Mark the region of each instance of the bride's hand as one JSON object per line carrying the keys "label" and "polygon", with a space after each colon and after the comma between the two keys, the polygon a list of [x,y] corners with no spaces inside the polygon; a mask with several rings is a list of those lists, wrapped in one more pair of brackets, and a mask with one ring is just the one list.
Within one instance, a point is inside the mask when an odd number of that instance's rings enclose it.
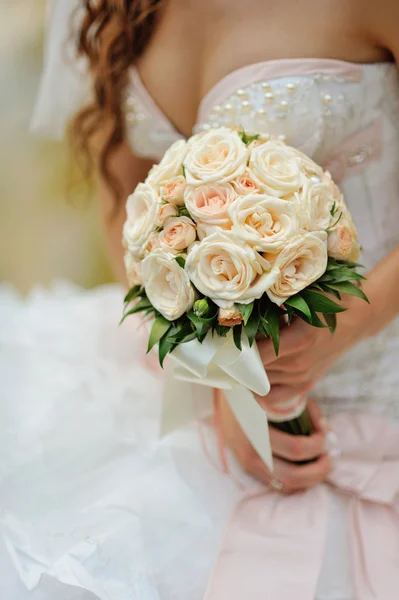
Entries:
{"label": "bride's hand", "polygon": [[[270,438],[274,459],[274,470],[272,475],[254,450],[235,418],[227,403],[222,401],[222,425],[224,437],[227,444],[235,453],[239,462],[246,472],[268,485],[272,479],[276,479],[283,484],[282,492],[291,492],[309,488],[326,479],[331,467],[330,458],[326,453],[326,424],[319,407],[314,401],[309,401],[309,410],[315,430],[314,434],[308,437],[302,436],[293,436],[279,431],[270,426]],[[296,465],[289,461],[303,461],[317,459],[313,462],[303,465]]]}
{"label": "bride's hand", "polygon": [[333,336],[327,328],[323,329],[312,327],[300,319],[295,319],[291,325],[281,330],[280,350],[277,358],[272,343],[269,339],[258,341],[258,348],[271,385],[271,392],[265,397],[256,397],[260,404],[266,407],[286,401],[298,395],[305,395],[314,387],[317,382],[328,370],[338,358],[342,354],[361,338],[364,331],[364,324],[358,322],[359,311],[349,310],[338,315],[338,327]]}

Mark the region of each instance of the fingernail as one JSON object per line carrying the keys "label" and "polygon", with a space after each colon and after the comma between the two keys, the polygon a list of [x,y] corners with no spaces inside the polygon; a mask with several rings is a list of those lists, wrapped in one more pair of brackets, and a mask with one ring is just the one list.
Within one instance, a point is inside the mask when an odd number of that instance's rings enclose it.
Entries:
{"label": "fingernail", "polygon": [[339,446],[339,443],[337,435],[334,432],[330,431],[326,434],[325,441],[325,450],[328,455],[332,458],[338,458],[341,454],[341,450]]}

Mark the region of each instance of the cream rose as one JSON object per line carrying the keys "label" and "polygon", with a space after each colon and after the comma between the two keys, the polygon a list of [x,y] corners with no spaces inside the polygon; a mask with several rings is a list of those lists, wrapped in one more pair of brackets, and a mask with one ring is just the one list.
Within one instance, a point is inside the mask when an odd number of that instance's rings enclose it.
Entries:
{"label": "cream rose", "polygon": [[167,150],[159,164],[153,166],[148,175],[146,181],[149,184],[158,189],[162,183],[183,174],[183,170],[182,166],[187,152],[187,143],[183,140],[178,140],[170,146],[171,147]]}
{"label": "cream rose", "polygon": [[331,213],[334,206],[334,199],[333,192],[330,186],[322,182],[315,182],[308,178],[304,184],[303,190],[298,194],[299,202],[299,215],[301,224],[304,229],[311,231],[326,231],[332,223],[333,217]]}
{"label": "cream rose", "polygon": [[135,259],[131,253],[128,250],[124,255],[124,262],[127,280],[130,287],[137,285],[142,285],[141,261]]}
{"label": "cream rose", "polygon": [[195,301],[195,291],[191,284],[186,271],[176,262],[174,254],[157,249],[146,257],[142,262],[142,276],[147,296],[154,307],[158,311],[168,320],[176,320],[186,312],[190,311]]}
{"label": "cream rose", "polygon": [[186,217],[180,217],[178,218],[172,218],[167,221],[162,232],[160,232],[159,237],[160,247],[166,250],[179,252],[189,247],[196,239],[196,230],[195,225],[192,220]]}
{"label": "cream rose", "polygon": [[[280,305],[291,296],[296,294],[308,286],[324,274],[327,266],[327,234],[323,232],[309,233],[311,232],[304,232],[299,234],[291,240],[280,254],[276,258],[272,255],[270,260],[274,260],[273,266],[276,268],[279,274],[275,282],[266,292],[272,302]],[[264,258],[268,259],[269,255],[266,254]]]}
{"label": "cream rose", "polygon": [[160,192],[162,198],[169,203],[173,204],[177,206],[184,206],[184,194],[187,184],[183,175],[179,175],[165,182],[162,186]]}
{"label": "cream rose", "polygon": [[232,230],[240,240],[247,243],[260,252],[276,253],[283,249],[289,240],[296,235],[299,229],[298,218],[293,204],[275,197],[264,194],[251,194],[236,200],[229,209],[229,215],[233,223]]}
{"label": "cream rose", "polygon": [[126,205],[127,219],[123,228],[123,241],[124,245],[132,254],[136,258],[141,258],[144,254],[144,249],[152,232],[156,226],[156,222],[159,205],[158,197],[154,189],[149,185],[145,183],[139,183],[133,193],[128,197]]}
{"label": "cream rose", "polygon": [[157,227],[162,227],[169,218],[176,217],[178,216],[179,212],[178,208],[175,205],[167,203],[168,204],[161,204],[159,207],[156,223]]}
{"label": "cream rose", "polygon": [[357,261],[360,255],[360,246],[357,240],[357,233],[350,216],[348,214],[339,220],[336,226],[332,230],[328,232],[327,244],[329,256],[337,260]]}
{"label": "cream rose", "polygon": [[299,158],[300,162],[300,166],[303,172],[309,177],[316,176],[314,177],[322,178],[323,174],[323,169],[307,155],[296,149],[297,148],[290,147],[291,151]]}
{"label": "cream rose", "polygon": [[244,174],[238,177],[231,182],[238,196],[243,196],[259,192],[259,187],[251,177],[249,173],[245,172]]}
{"label": "cream rose", "polygon": [[192,218],[204,228],[207,226],[217,226],[223,229],[231,229],[231,222],[228,212],[229,208],[236,199],[237,195],[231,184],[202,185],[197,187],[188,187],[185,194],[185,204]]}
{"label": "cream rose", "polygon": [[210,131],[195,140],[189,147],[184,163],[186,175],[187,183],[193,185],[198,185],[214,183],[226,183],[239,176],[245,172],[249,151],[237,132],[226,128],[218,128]]}
{"label": "cream rose", "polygon": [[275,283],[278,275],[278,269],[272,269],[268,261],[264,258],[251,247],[243,243],[231,232],[221,230],[206,238],[201,242],[193,245],[188,254],[185,267],[190,279],[200,292],[211,299],[221,308],[232,308],[235,302],[247,304],[258,298]]}
{"label": "cream rose", "polygon": [[261,189],[271,195],[281,197],[291,194],[301,189],[305,177],[300,167],[300,160],[289,147],[277,140],[271,140],[253,149],[250,159],[249,166],[249,172],[250,176]]}

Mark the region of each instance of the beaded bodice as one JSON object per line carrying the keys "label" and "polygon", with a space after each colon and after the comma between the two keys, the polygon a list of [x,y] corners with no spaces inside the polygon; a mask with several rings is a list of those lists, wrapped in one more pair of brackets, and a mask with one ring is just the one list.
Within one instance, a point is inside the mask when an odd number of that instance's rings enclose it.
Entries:
{"label": "beaded bodice", "polygon": [[[249,132],[267,132],[278,136],[300,149],[330,170],[336,181],[340,184],[356,223],[362,248],[361,262],[370,270],[399,243],[399,80],[395,65],[387,63],[364,65],[326,59],[296,59],[265,62],[245,67],[226,76],[202,99],[194,132],[222,125],[243,128]],[[316,388],[315,393],[327,412],[363,407],[378,412],[388,413],[399,419],[399,318],[377,337],[367,340],[345,355]],[[136,154],[157,159],[161,157],[170,144],[182,137],[160,110],[143,85],[137,71],[133,71],[126,101],[126,114],[129,140]]]}

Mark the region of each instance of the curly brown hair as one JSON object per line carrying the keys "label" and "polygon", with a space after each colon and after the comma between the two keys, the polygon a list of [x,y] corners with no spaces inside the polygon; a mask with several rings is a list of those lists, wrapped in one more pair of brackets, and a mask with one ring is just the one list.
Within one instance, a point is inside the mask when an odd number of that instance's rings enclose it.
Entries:
{"label": "curly brown hair", "polygon": [[136,62],[147,46],[155,29],[160,6],[166,0],[84,0],[84,13],[78,37],[78,55],[87,57],[93,82],[93,96],[90,104],[78,113],[72,123],[71,131],[76,149],[84,161],[84,169],[89,175],[95,164],[117,199],[120,195],[121,185],[110,169],[110,157],[123,141],[125,136],[125,122],[123,106],[123,97],[128,78],[128,69]]}

